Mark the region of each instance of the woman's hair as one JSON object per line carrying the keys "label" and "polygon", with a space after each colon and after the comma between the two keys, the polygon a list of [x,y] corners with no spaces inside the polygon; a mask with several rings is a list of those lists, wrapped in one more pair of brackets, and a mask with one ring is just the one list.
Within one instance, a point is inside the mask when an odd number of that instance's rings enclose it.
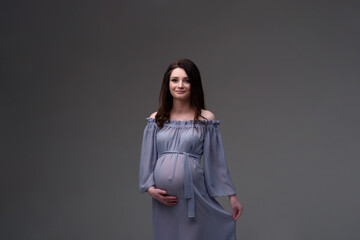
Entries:
{"label": "woman's hair", "polygon": [[155,117],[156,122],[159,127],[162,127],[164,123],[170,119],[170,112],[172,108],[173,104],[173,97],[171,94],[169,87],[170,76],[172,72],[175,68],[183,68],[190,80],[190,105],[195,112],[194,120],[194,124],[198,120],[200,116],[204,118],[201,114],[201,109],[205,109],[204,95],[202,86],[200,73],[197,67],[191,60],[187,59],[181,59],[169,65],[163,77],[163,79],[159,97],[159,108]]}

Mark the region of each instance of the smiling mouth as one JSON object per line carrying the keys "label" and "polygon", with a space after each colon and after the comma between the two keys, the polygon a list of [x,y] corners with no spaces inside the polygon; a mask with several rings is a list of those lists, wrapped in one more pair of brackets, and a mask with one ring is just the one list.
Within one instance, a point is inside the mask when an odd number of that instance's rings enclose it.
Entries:
{"label": "smiling mouth", "polygon": [[180,93],[181,94],[187,92],[185,91],[175,91],[176,93]]}

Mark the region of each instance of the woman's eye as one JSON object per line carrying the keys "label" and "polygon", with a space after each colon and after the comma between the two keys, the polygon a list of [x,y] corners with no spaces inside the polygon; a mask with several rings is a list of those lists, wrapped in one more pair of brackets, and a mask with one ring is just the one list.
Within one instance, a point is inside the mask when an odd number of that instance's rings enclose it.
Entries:
{"label": "woman's eye", "polygon": [[184,83],[189,83],[190,85],[190,79],[188,79],[184,81],[186,82]]}
{"label": "woman's eye", "polygon": [[177,79],[171,79],[172,82],[177,82]]}

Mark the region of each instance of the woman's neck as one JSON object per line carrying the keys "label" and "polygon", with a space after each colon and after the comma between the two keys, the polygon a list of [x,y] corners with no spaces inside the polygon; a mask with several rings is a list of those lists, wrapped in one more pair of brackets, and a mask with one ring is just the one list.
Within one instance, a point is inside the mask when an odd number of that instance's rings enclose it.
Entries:
{"label": "woman's neck", "polygon": [[191,107],[189,102],[187,101],[181,101],[174,99],[172,108],[170,112],[170,118],[176,120],[186,120],[193,119],[195,114],[194,110]]}

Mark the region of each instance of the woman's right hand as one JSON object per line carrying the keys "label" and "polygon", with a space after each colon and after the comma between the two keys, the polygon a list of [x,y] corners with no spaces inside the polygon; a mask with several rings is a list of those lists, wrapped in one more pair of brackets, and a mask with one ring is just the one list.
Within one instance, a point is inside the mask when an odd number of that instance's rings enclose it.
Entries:
{"label": "woman's right hand", "polygon": [[148,192],[151,197],[168,206],[173,206],[177,203],[178,199],[176,196],[168,196],[166,195],[166,191],[158,188],[153,187],[155,186],[150,186],[152,187],[149,187]]}

